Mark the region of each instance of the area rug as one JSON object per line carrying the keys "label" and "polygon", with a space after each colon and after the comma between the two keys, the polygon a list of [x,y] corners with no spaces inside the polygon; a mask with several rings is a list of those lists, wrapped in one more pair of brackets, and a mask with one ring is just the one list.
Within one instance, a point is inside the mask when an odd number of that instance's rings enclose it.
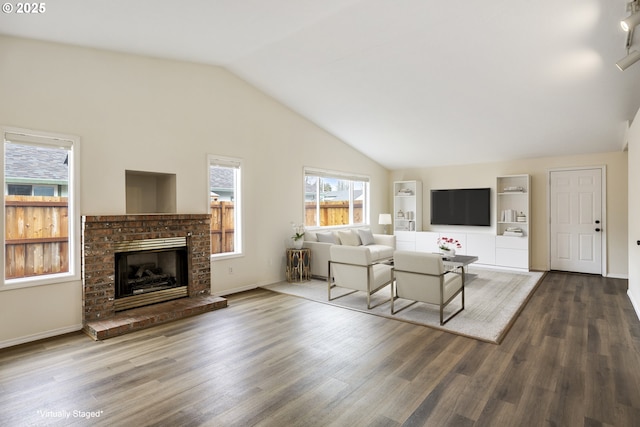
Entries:
{"label": "area rug", "polygon": [[[500,343],[535,289],[543,276],[543,272],[513,272],[492,270],[470,266],[466,275],[465,294],[465,309],[442,327],[439,323],[439,310],[437,306],[424,303],[417,303],[391,316],[390,310],[390,295],[391,291],[389,286],[371,296],[373,309],[367,310],[365,292],[350,293],[349,289],[337,287],[332,288],[332,298],[342,296],[327,302],[327,281],[315,280],[299,283],[280,282],[262,287],[276,292],[295,296],[344,308],[421,325],[496,344]],[[460,298],[458,297],[445,310],[445,318],[460,308]],[[394,303],[396,311],[412,302],[398,298]]]}

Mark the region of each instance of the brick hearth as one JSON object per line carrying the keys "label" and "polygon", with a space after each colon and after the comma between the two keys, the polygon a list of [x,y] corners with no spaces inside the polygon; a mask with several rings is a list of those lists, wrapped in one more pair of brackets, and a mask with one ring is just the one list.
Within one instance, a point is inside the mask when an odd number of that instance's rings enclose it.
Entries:
{"label": "brick hearth", "polygon": [[[129,215],[87,216],[83,217],[83,323],[85,332],[97,340],[103,337],[113,336],[183,317],[227,306],[225,298],[215,298],[210,296],[210,216],[205,214],[183,215],[160,215]],[[187,237],[188,257],[188,298],[116,313],[114,304],[115,298],[115,258],[113,245],[124,241],[168,238]]]}
{"label": "brick hearth", "polygon": [[221,297],[216,297],[208,295],[189,298],[184,298],[119,312],[109,319],[88,322],[84,324],[84,329],[87,334],[96,340],[102,340],[175,320],[184,318],[227,307],[227,300]]}

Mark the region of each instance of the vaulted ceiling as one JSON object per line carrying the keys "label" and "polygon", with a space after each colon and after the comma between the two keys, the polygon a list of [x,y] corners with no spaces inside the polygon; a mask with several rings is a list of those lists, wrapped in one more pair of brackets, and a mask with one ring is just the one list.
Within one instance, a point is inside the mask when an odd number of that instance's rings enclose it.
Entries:
{"label": "vaulted ceiling", "polygon": [[[626,125],[640,106],[640,62],[621,73],[614,63],[626,55],[625,36],[618,22],[628,15],[625,0],[495,0],[488,2],[454,2],[446,0],[108,0],[58,0],[46,3],[46,12],[35,15],[0,13],[0,34],[2,34],[222,66],[234,73],[390,169],[469,163],[623,150]],[[640,30],[634,41],[640,47]]]}

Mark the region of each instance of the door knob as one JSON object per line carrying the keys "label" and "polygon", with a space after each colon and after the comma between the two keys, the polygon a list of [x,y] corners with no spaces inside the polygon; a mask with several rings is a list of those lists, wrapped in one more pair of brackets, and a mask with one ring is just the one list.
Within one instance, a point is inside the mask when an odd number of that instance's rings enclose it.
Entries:
{"label": "door knob", "polygon": [[595,222],[596,224],[600,224],[600,220],[596,220]]}
{"label": "door knob", "polygon": [[595,230],[596,232],[600,232],[602,230],[600,228],[596,228]]}

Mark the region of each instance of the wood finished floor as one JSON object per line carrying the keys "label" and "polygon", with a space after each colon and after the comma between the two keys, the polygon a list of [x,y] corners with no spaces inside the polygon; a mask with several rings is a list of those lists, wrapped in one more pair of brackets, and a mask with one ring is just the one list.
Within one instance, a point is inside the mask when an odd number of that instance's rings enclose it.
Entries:
{"label": "wood finished floor", "polygon": [[550,272],[539,287],[500,346],[417,326],[258,289],[230,297],[228,308],[96,343],[80,333],[0,350],[0,425],[215,426],[640,426],[640,324],[626,295],[626,280]]}

